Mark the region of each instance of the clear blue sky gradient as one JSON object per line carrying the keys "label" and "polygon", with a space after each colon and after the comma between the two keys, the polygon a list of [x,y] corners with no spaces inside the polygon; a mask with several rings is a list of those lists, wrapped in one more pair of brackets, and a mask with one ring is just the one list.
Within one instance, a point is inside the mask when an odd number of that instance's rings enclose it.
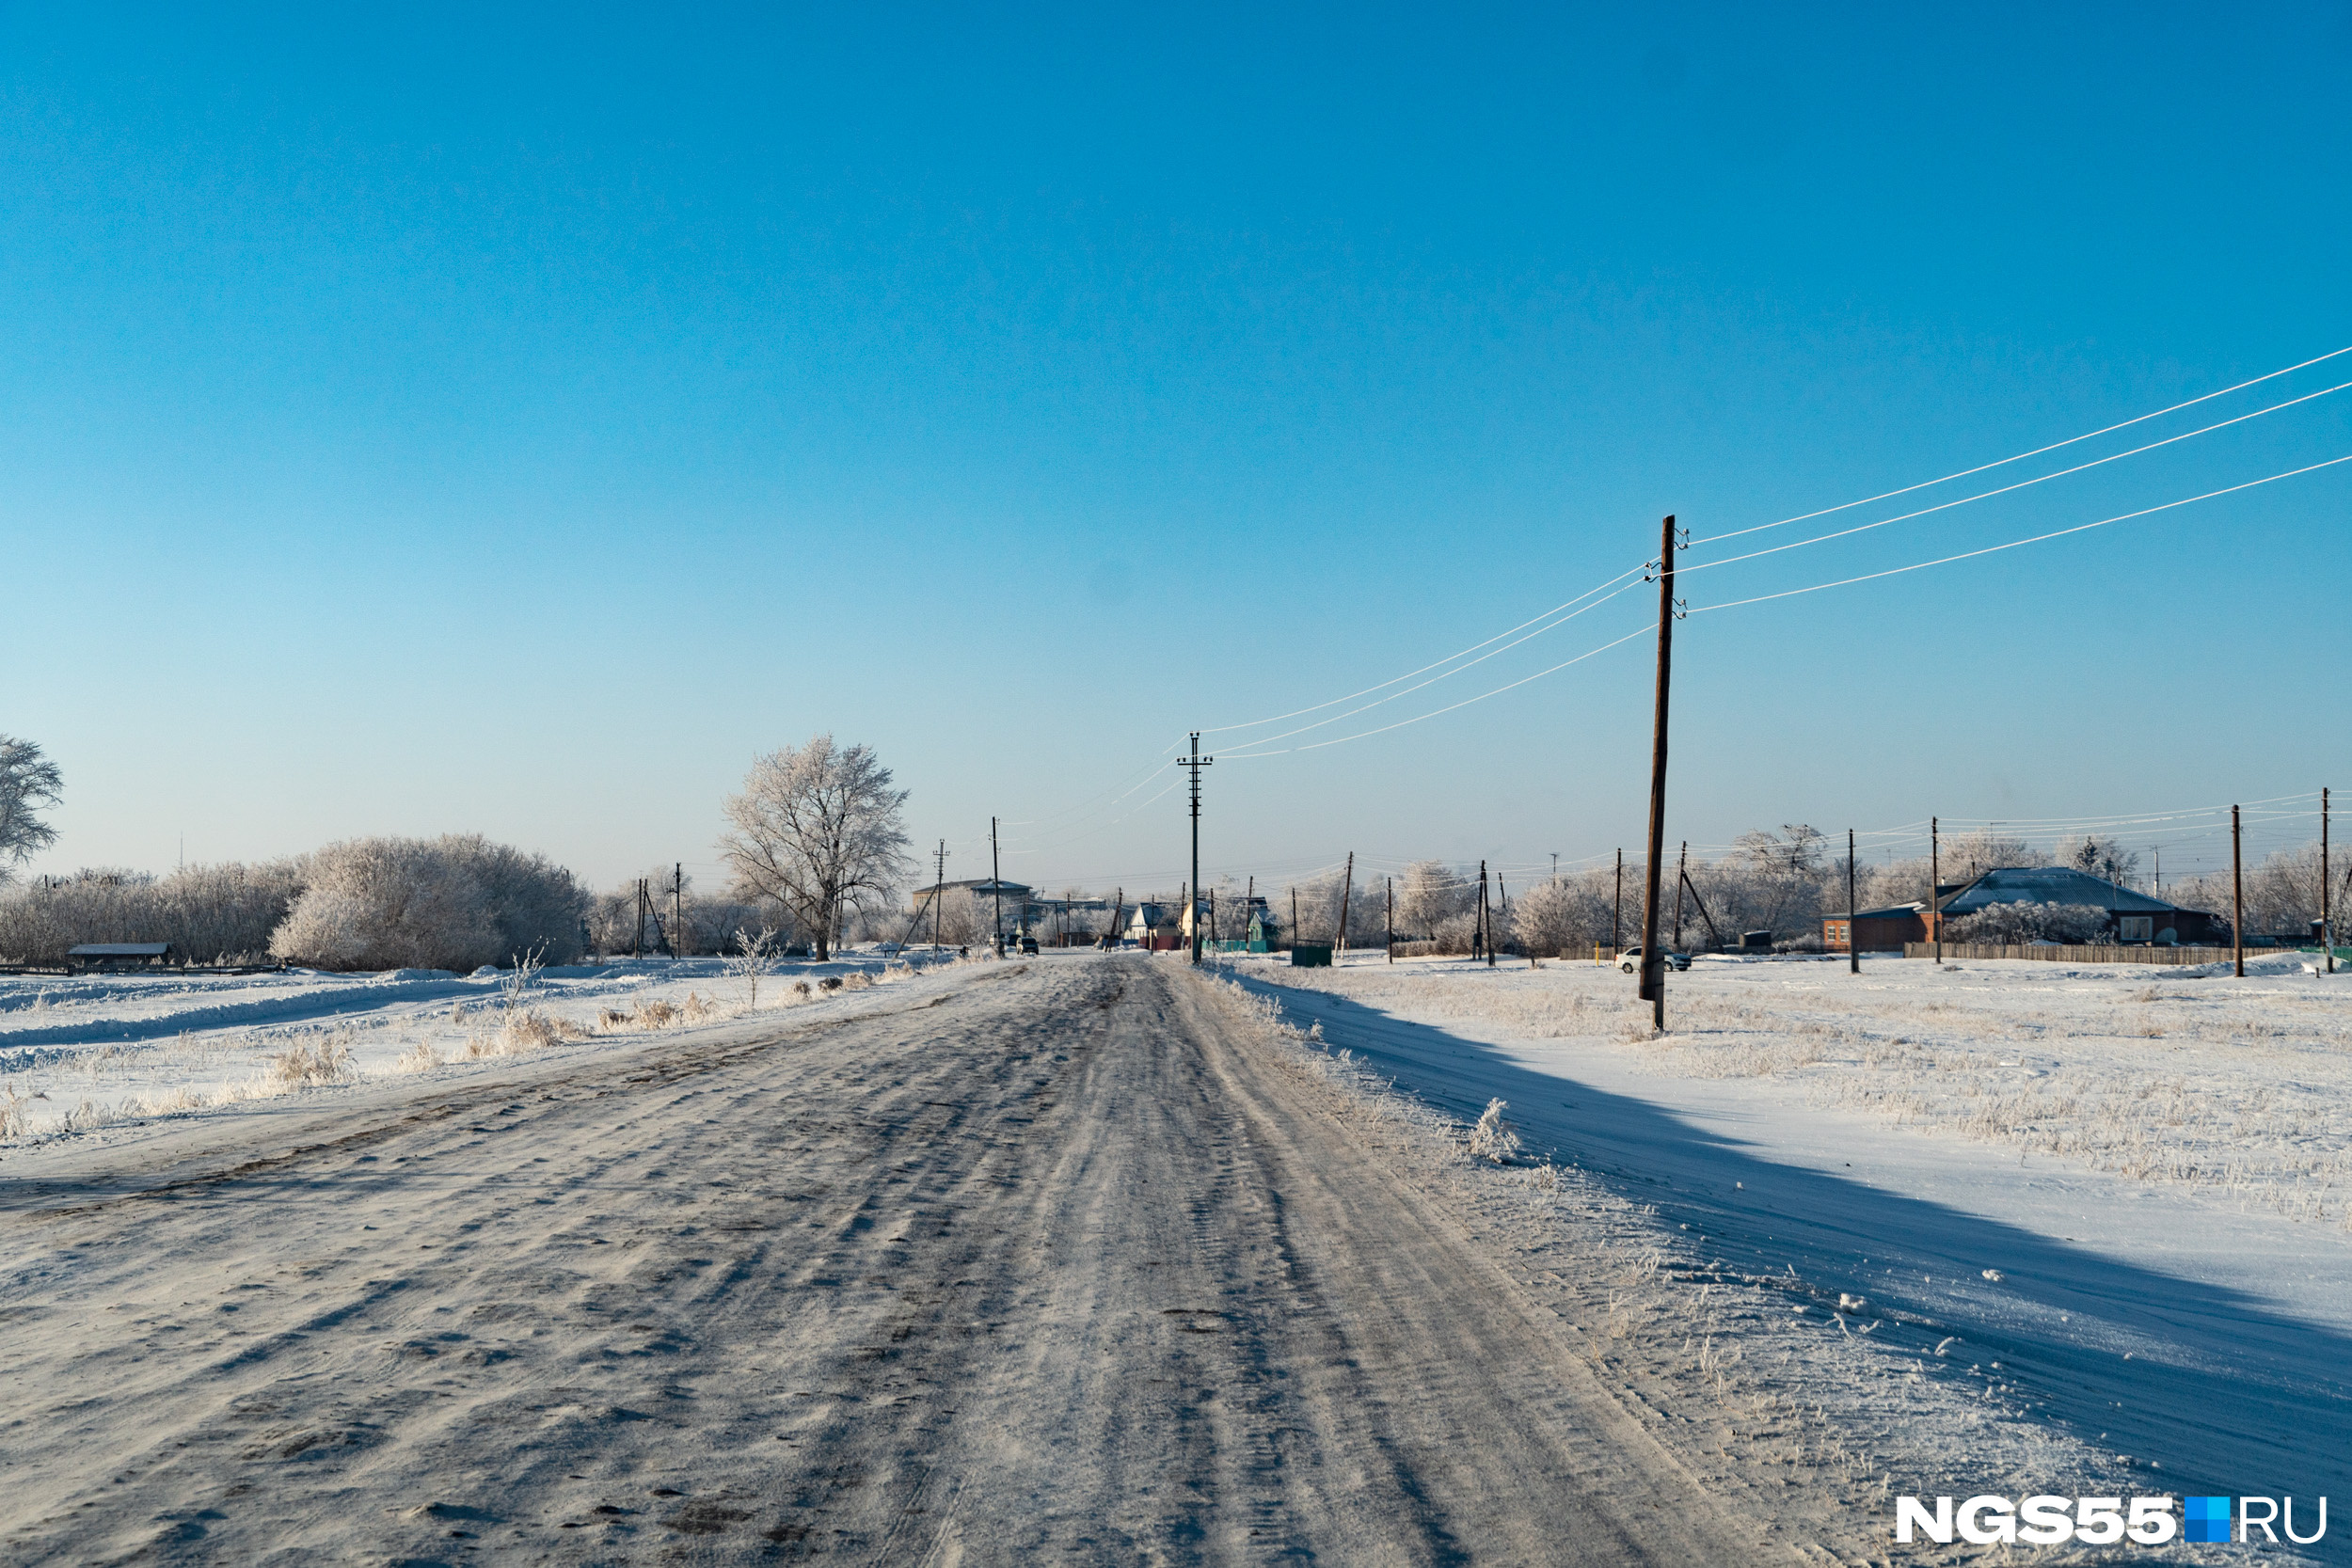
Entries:
{"label": "clear blue sky gradient", "polygon": [[[755,753],[823,731],[874,745],[910,788],[913,832],[954,841],[949,876],[983,874],[989,815],[1009,819],[1007,874],[1045,883],[1172,883],[1186,852],[1181,791],[1162,796],[1154,761],[1186,733],[1324,701],[1479,641],[1643,560],[1668,511],[1704,536],[1932,478],[2352,344],[2345,82],[2352,10],[2330,7],[1375,9],[633,10],[11,8],[0,16],[1,729],[40,741],[67,773],[54,868],[277,855],[351,834],[472,830],[548,852],[600,883],[681,858],[709,878],[721,802]],[[2275,797],[2345,782],[2349,466],[2026,550],[1682,623],[1669,837],[1711,846],[1756,826],[2093,816]],[[1204,844],[1211,866],[1279,878],[1343,855],[1569,862],[1640,842],[1646,797],[1650,641],[1641,637],[1568,671],[1389,735],[1214,768]],[[2010,497],[1690,578],[1693,605],[1927,560],[2352,452],[2352,391]],[[1311,741],[1471,696],[1645,625],[1655,601],[1641,593]],[[2164,435],[2352,378],[2351,356],[2128,434]],[[2000,473],[2021,477],[2133,443],[2119,436]]]}

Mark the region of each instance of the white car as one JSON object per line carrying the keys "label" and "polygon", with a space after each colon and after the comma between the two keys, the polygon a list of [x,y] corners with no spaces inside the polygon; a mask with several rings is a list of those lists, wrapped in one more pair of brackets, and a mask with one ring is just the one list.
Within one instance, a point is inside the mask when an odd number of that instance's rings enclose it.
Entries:
{"label": "white car", "polygon": [[[1638,974],[1642,966],[1643,948],[1638,944],[1625,950],[1620,956],[1618,966],[1622,972],[1629,974]],[[1679,971],[1689,970],[1692,958],[1686,954],[1669,951],[1662,954],[1662,960],[1668,968]]]}

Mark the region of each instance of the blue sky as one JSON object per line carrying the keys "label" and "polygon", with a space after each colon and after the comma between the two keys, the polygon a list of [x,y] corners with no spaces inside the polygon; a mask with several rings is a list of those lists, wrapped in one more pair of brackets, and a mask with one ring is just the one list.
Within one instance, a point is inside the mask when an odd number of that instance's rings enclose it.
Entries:
{"label": "blue sky", "polygon": [[[1669,511],[1704,536],[1851,500],[2060,439],[2352,344],[2344,81],[2352,9],[2257,8],[1544,9],[636,11],[12,8],[0,15],[1,729],[40,741],[68,776],[52,868],[275,855],[356,833],[475,830],[550,853],[600,883],[676,859],[709,869],[720,804],[755,753],[823,731],[874,745],[912,791],[911,830],[978,875],[995,813],[1025,880],[1152,883],[1183,866],[1182,792],[1123,791],[1185,734],[1325,702],[1478,641],[1641,562]],[[2344,779],[2348,466],[2046,545],[1681,623],[1670,837],[1715,845],[1756,826],[2103,816],[2289,795]],[[1385,736],[1216,768],[1205,837],[1210,865],[1278,878],[1341,856],[1568,861],[1639,843],[1645,811],[1650,643],[1640,638],[1565,672]],[[2064,527],[2352,452],[2352,390],[2025,492],[1690,579],[1693,605],[1868,572]],[[1304,741],[1444,706],[1636,629],[1655,608],[1639,590],[1492,661]],[[2352,379],[2351,356],[1997,475],[2025,477]]]}

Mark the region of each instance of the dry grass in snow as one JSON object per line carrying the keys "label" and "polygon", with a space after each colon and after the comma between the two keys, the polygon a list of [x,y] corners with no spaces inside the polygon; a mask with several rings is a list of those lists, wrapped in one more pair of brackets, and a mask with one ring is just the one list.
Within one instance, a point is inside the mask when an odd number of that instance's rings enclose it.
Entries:
{"label": "dry grass in snow", "polygon": [[1708,1257],[1701,1243],[1583,1172],[1497,1154],[1507,1105],[1493,1101],[1476,1125],[1467,1127],[1392,1087],[1381,1074],[1286,1022],[1274,1002],[1224,983],[1219,1003],[1235,1022],[1254,1028],[1294,1072],[1320,1086],[1324,1105],[1405,1178],[1467,1212],[1466,1223],[1530,1292],[1588,1336],[1589,1357],[1610,1386],[1713,1487],[1744,1489],[1773,1510],[1811,1510],[1825,1521],[1889,1510],[1891,1495],[1970,1491],[2102,1493],[2130,1483],[2105,1454],[2042,1423],[1999,1383],[1942,1360],[1935,1334],[1901,1313],[1874,1314],[1866,1299],[1787,1277],[1744,1273]]}
{"label": "dry grass in snow", "polygon": [[1566,962],[1495,969],[1444,961],[1276,970],[1263,977],[1342,995],[1411,1020],[1489,1039],[1580,1039],[1635,1053],[1646,1071],[1690,1077],[1772,1076],[1798,1083],[1810,1103],[1871,1111],[1899,1125],[1998,1144],[2141,1180],[2211,1189],[2292,1217],[2352,1229],[2352,974],[2323,979],[2276,957],[2245,981],[2200,973],[2162,976],[2016,960],[1935,968],[1927,960],[1867,959],[1859,978],[1838,962],[1701,962],[1669,982],[1668,1033],[1656,1035],[1629,978],[1613,970]]}

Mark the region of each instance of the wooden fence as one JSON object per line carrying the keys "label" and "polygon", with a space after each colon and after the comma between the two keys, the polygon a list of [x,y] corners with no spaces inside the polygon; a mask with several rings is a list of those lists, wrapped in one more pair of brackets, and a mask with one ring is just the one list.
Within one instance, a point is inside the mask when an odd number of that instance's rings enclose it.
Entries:
{"label": "wooden fence", "polygon": [[[2006,958],[2081,963],[2179,965],[2196,965],[2233,961],[2233,950],[2229,947],[2146,945],[2130,946],[2076,944],[2029,945],[1974,943],[1946,942],[1941,948],[1945,959],[1985,960]],[[1934,958],[1938,950],[1933,942],[1905,942],[1904,957]],[[2279,951],[2275,948],[2249,949],[2249,954]]]}

